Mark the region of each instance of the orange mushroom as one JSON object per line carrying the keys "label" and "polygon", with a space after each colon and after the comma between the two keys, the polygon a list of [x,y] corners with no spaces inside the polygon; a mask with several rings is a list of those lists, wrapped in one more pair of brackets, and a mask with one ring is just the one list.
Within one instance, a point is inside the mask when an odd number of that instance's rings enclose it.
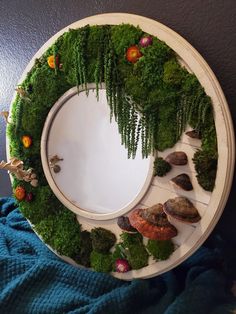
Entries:
{"label": "orange mushroom", "polygon": [[177,229],[169,222],[165,213],[164,213],[162,204],[158,204],[146,209],[135,209],[129,216],[130,224],[135,228],[145,237],[154,240],[169,240],[177,235]]}

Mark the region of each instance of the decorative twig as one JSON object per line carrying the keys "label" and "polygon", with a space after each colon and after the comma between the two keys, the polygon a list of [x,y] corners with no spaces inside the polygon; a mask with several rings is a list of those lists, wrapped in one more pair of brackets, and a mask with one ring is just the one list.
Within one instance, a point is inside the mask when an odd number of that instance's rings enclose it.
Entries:
{"label": "decorative twig", "polygon": [[15,90],[19,96],[23,99],[27,101],[31,101],[29,97],[28,96],[28,92],[26,91],[21,87],[17,87]]}
{"label": "decorative twig", "polygon": [[26,171],[23,167],[24,162],[14,157],[12,158],[11,158],[9,162],[1,161],[0,164],[0,169],[4,169],[9,171],[9,173],[13,174],[18,180],[22,180],[28,182],[34,187],[35,187],[38,185],[38,181],[36,178],[36,174],[34,173],[32,168],[30,168],[27,170]]}
{"label": "decorative twig", "polygon": [[0,111],[0,116],[1,114],[4,118],[6,122],[6,123],[10,123],[8,119],[9,117],[9,112],[7,111],[2,111],[1,113]]}
{"label": "decorative twig", "polygon": [[50,168],[51,166],[53,168],[58,162],[63,160],[63,158],[59,158],[58,155],[55,155],[49,159]]}

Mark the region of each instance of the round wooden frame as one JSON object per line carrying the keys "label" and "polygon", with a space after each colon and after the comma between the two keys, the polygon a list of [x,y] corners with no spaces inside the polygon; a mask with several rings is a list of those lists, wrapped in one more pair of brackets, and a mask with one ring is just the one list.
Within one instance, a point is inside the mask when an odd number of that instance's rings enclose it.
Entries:
{"label": "round wooden frame", "polygon": [[[226,204],[232,183],[235,158],[235,146],[233,126],[230,114],[226,100],[221,88],[214,74],[203,58],[199,54],[186,40],[169,28],[158,22],[141,16],[121,13],[109,13],[89,17],[74,23],[63,29],[46,42],[39,50],[32,59],[26,68],[20,80],[21,83],[34,64],[35,59],[40,57],[51,44],[62,34],[72,28],[78,28],[88,24],[93,25],[114,24],[128,23],[138,26],[145,32],[152,34],[162,40],[175,51],[178,56],[181,63],[191,72],[195,74],[208,95],[211,97],[214,109],[219,154],[217,175],[215,185],[215,190],[211,193],[205,192],[193,181],[193,184],[196,188],[190,198],[199,210],[202,218],[198,224],[186,225],[176,221],[171,221],[177,228],[179,233],[175,240],[177,248],[168,260],[159,262],[152,261],[148,266],[138,270],[133,270],[127,273],[112,273],[115,277],[126,280],[130,280],[134,278],[148,278],[165,272],[177,266],[197,250],[210,234],[220,217]],[[140,206],[149,206],[158,202],[162,202],[173,196],[176,195],[176,191],[170,188],[167,175],[166,179],[161,180],[154,179],[147,193],[141,201]],[[111,229],[114,233],[119,234],[120,230],[116,224],[116,219],[106,220],[90,220],[89,218],[79,217],[79,220],[85,229],[90,229],[94,227],[101,226]],[[198,144],[195,140],[191,141],[184,135],[179,142],[171,149],[166,150],[160,155],[164,156],[173,151],[188,148],[187,153],[190,158],[198,146]],[[185,170],[193,174],[193,180],[195,179],[193,165],[190,161],[189,168]],[[72,260],[66,257],[62,257],[65,261],[75,264]],[[7,143],[7,148],[8,160],[10,156],[8,140]],[[174,170],[179,171],[178,167]],[[185,194],[181,192],[177,194]]]}

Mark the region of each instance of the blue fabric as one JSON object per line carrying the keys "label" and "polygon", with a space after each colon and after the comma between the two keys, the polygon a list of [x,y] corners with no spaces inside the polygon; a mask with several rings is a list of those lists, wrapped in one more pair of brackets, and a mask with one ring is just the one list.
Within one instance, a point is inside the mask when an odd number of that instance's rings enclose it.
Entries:
{"label": "blue fabric", "polygon": [[[175,269],[163,275],[147,280],[135,280],[128,282],[118,280],[108,275],[94,272],[84,269],[79,269],[67,264],[54,255],[36,236],[28,223],[14,205],[13,198],[0,198],[0,314],[21,313],[45,314],[74,313],[100,313],[104,314],[127,313],[147,313],[183,314],[206,313],[218,314],[231,313],[236,307],[236,299],[230,291],[235,274],[235,259],[232,248],[227,249],[225,244],[219,239],[215,242],[218,244],[208,248],[201,247],[192,257]],[[226,261],[230,256],[230,262]]]}

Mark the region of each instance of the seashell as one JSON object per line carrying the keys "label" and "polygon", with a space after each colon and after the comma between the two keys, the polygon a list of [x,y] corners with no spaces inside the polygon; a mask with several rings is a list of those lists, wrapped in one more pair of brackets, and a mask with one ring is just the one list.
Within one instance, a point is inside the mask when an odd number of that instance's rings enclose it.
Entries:
{"label": "seashell", "polygon": [[181,151],[177,151],[175,152],[174,152],[168,155],[168,156],[164,159],[168,162],[174,165],[186,165],[188,163],[188,159],[186,153],[185,153]]}
{"label": "seashell", "polygon": [[129,232],[133,232],[137,233],[137,230],[131,226],[129,219],[129,217],[125,216],[120,216],[117,221],[117,225],[123,230]]}
{"label": "seashell", "polygon": [[129,219],[132,226],[138,230],[142,235],[150,239],[155,240],[169,240],[177,235],[177,229],[169,222],[165,213],[164,212],[161,204],[157,204],[147,209],[136,209],[129,214]]}
{"label": "seashell", "polygon": [[164,207],[163,207],[166,214],[169,215],[174,218],[183,222],[190,223],[194,223],[198,222],[201,218],[198,211],[191,202],[187,198],[183,197],[177,197],[173,199],[169,199],[168,201],[164,203]]}
{"label": "seashell", "polygon": [[183,173],[179,175],[178,175],[175,177],[171,179],[171,183],[172,182],[178,187],[182,188],[184,190],[189,191],[193,190],[193,188],[190,178],[187,174]]}
{"label": "seashell", "polygon": [[190,130],[192,131],[188,131],[184,133],[191,138],[197,139],[201,139],[202,138],[200,132],[196,130]]}

